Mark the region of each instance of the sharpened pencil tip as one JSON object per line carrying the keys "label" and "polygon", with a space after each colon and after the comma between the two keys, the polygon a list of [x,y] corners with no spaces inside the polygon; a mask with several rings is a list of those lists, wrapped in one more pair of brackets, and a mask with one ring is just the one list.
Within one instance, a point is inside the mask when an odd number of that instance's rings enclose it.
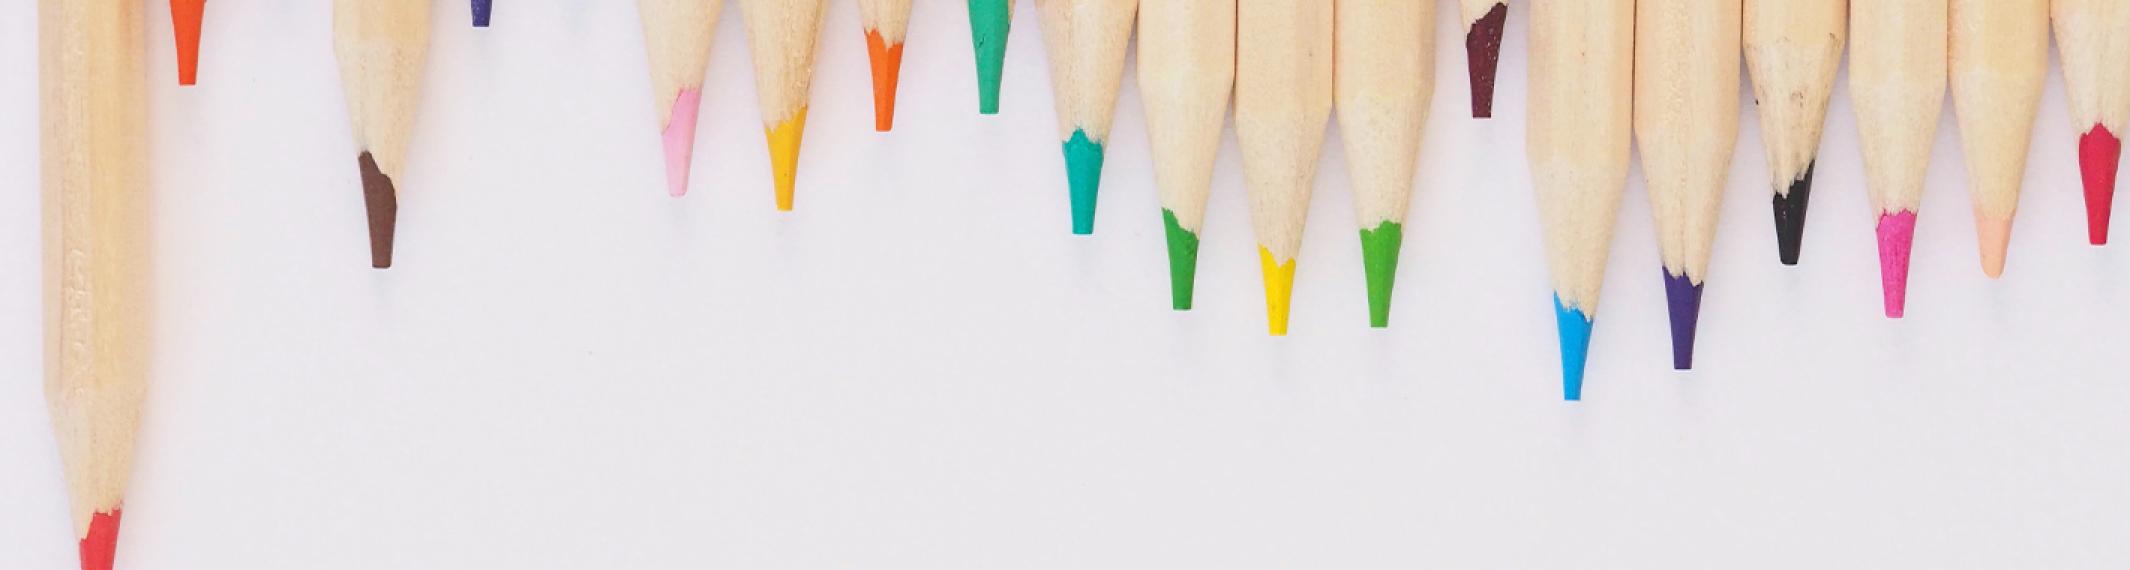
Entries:
{"label": "sharpened pencil tip", "polygon": [[1695,341],[1702,296],[1703,284],[1695,283],[1685,274],[1675,275],[1667,268],[1664,277],[1672,343],[1673,365],[1675,370],[1688,370],[1692,368]]}
{"label": "sharpened pencil tip", "polygon": [[2093,245],[2103,245],[2107,243],[2113,198],[2122,145],[2121,139],[2104,126],[2096,124],[2081,137],[2079,149],[2081,170],[2089,233],[2089,242]]}
{"label": "sharpened pencil tip", "polygon": [[1093,232],[1096,207],[1105,154],[1103,145],[1090,139],[1084,130],[1075,130],[1070,138],[1061,144],[1066,163],[1069,186],[1069,196],[1072,221],[1072,233],[1076,235],[1088,235]]}
{"label": "sharpened pencil tip", "polygon": [[1387,328],[1402,239],[1402,224],[1385,220],[1372,229],[1361,229],[1360,233],[1370,317],[1370,326],[1376,328]]}
{"label": "sharpened pencil tip", "polygon": [[876,29],[866,29],[865,34],[871,72],[875,115],[877,132],[890,132],[893,127],[897,91],[904,44],[900,43],[889,45]]}
{"label": "sharpened pencil tip", "polygon": [[1293,282],[1297,260],[1290,259],[1282,263],[1278,262],[1270,251],[1261,245],[1259,250],[1267,307],[1269,333],[1273,336],[1285,336],[1287,333]]}
{"label": "sharpened pencil tip", "polygon": [[1778,192],[1773,195],[1772,206],[1780,260],[1783,265],[1798,265],[1812,182],[1812,177],[1817,164],[1815,160],[1808,163],[1802,175],[1789,183],[1786,192]]}
{"label": "sharpened pencil tip", "polygon": [[1902,318],[1905,312],[1905,299],[1916,216],[1914,211],[1903,210],[1891,213],[1881,213],[1877,223],[1876,231],[1881,269],[1883,302],[1885,315],[1889,318]]}
{"label": "sharpened pencil tip", "polygon": [[1163,216],[1171,278],[1172,310],[1184,311],[1192,309],[1199,242],[1197,234],[1183,228],[1171,210],[1163,208]]}
{"label": "sharpened pencil tip", "polygon": [[2005,265],[2008,246],[2012,228],[2012,218],[1993,219],[1976,210],[1974,214],[1981,262],[1984,274],[1993,279],[2001,277]]}
{"label": "sharpened pencil tip", "polygon": [[1004,57],[1011,26],[1011,0],[969,0],[968,5],[972,39],[976,61],[979,93],[979,110],[981,114],[990,115],[999,113],[999,101]]}
{"label": "sharpened pencil tip", "polygon": [[472,26],[479,28],[485,28],[489,27],[492,8],[492,0],[471,0]]}
{"label": "sharpened pencil tip", "polygon": [[79,539],[78,545],[80,566],[82,570],[110,570],[114,567],[115,552],[122,514],[122,508],[115,508],[108,512],[97,512],[92,515],[87,534]]}
{"label": "sharpened pencil tip", "polygon": [[196,85],[202,23],[205,0],[172,0],[170,4],[177,59],[178,82],[182,86]]}
{"label": "sharpened pencil tip", "polygon": [[668,184],[669,197],[682,197],[687,193],[692,163],[692,148],[695,140],[700,98],[700,88],[681,90],[670,109],[666,126],[661,136]]}
{"label": "sharpened pencil tip", "polygon": [[808,108],[802,106],[792,118],[766,131],[775,182],[775,194],[777,209],[781,211],[792,211],[794,202],[795,182],[801,144]]}
{"label": "sharpened pencil tip", "polygon": [[1473,118],[1490,118],[1507,7],[1504,3],[1496,3],[1484,16],[1473,22],[1468,30],[1466,41],[1472,112]]}
{"label": "sharpened pencil tip", "polygon": [[1594,320],[1579,308],[1568,308],[1560,300],[1556,293],[1553,299],[1556,309],[1558,336],[1562,367],[1564,399],[1570,401],[1581,401],[1588,352]]}
{"label": "sharpened pencil tip", "polygon": [[383,269],[391,267],[396,227],[396,187],[390,177],[381,172],[371,153],[364,151],[358,157],[368,223],[373,268]]}

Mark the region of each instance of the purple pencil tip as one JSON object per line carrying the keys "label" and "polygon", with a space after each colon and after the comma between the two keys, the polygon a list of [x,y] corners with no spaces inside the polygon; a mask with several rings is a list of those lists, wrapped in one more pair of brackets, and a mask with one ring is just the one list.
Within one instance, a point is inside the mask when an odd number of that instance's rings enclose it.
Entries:
{"label": "purple pencil tip", "polygon": [[1692,368],[1693,354],[1702,294],[1702,285],[1693,283],[1686,275],[1673,275],[1667,268],[1664,273],[1673,352],[1673,365],[1676,370],[1688,370]]}

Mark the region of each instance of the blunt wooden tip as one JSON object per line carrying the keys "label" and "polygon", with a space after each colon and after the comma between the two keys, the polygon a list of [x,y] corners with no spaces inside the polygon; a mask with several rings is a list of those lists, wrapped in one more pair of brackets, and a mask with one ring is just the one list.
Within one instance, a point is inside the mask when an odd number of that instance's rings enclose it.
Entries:
{"label": "blunt wooden tip", "polygon": [[86,535],[80,538],[78,544],[81,570],[112,570],[115,560],[115,552],[122,514],[122,509],[114,508],[108,512],[97,512],[93,514]]}
{"label": "blunt wooden tip", "polygon": [[1876,232],[1881,269],[1883,303],[1885,315],[1889,318],[1902,318],[1905,313],[1905,300],[1916,217],[1916,212],[1904,210],[1890,213],[1882,212],[1877,223]]}
{"label": "blunt wooden tip", "polygon": [[1803,174],[1789,183],[1787,191],[1774,193],[1772,207],[1780,262],[1784,265],[1798,265],[1805,225],[1813,173],[1816,168],[1816,160],[1808,164]]}
{"label": "blunt wooden tip", "polygon": [[2122,144],[2121,139],[2104,126],[2096,124],[2081,137],[2079,151],[2090,243],[2094,245],[2103,245],[2107,243],[2114,190]]}
{"label": "blunt wooden tip", "polygon": [[876,29],[866,29],[865,34],[871,70],[874,105],[877,132],[890,132],[893,126],[897,91],[904,44],[900,43],[888,45]]}
{"label": "blunt wooden tip", "polygon": [[1488,118],[1492,116],[1492,103],[1507,7],[1504,3],[1496,3],[1484,16],[1474,21],[1467,31],[1466,44],[1471,97],[1472,116],[1476,118]]}
{"label": "blunt wooden tip", "polygon": [[390,268],[392,261],[397,206],[395,185],[390,177],[381,172],[370,152],[362,152],[358,158],[368,222],[372,263],[373,268]]}

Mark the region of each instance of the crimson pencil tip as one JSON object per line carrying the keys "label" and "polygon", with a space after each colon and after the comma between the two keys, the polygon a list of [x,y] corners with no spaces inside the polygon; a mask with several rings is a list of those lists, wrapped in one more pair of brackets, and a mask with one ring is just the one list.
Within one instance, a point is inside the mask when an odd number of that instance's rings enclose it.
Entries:
{"label": "crimson pencil tip", "polygon": [[92,515],[87,534],[79,539],[79,552],[81,570],[112,570],[115,560],[115,552],[122,513],[122,509],[114,508],[108,512],[97,512]]}
{"label": "crimson pencil tip", "polygon": [[2090,243],[2094,245],[2105,245],[2107,241],[2114,192],[2122,143],[2121,139],[2104,126],[2096,124],[2081,137],[2079,148],[2080,163],[2086,208]]}

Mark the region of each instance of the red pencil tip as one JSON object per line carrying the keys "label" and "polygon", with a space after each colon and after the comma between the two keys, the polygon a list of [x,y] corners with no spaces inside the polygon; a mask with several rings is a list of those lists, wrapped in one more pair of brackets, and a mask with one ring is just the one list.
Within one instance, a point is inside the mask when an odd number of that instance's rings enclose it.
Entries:
{"label": "red pencil tip", "polygon": [[194,85],[196,81],[199,48],[203,13],[205,0],[171,0],[170,5],[176,46],[178,79],[180,85]]}
{"label": "red pencil tip", "polygon": [[2097,124],[2080,138],[2079,153],[2089,232],[2089,240],[2092,245],[2105,245],[2107,241],[2115,183],[2122,144],[2121,139],[2103,126]]}
{"label": "red pencil tip", "polygon": [[114,508],[109,513],[99,512],[93,514],[87,534],[79,540],[80,563],[82,570],[112,570],[115,559],[115,551],[122,513],[122,509]]}

